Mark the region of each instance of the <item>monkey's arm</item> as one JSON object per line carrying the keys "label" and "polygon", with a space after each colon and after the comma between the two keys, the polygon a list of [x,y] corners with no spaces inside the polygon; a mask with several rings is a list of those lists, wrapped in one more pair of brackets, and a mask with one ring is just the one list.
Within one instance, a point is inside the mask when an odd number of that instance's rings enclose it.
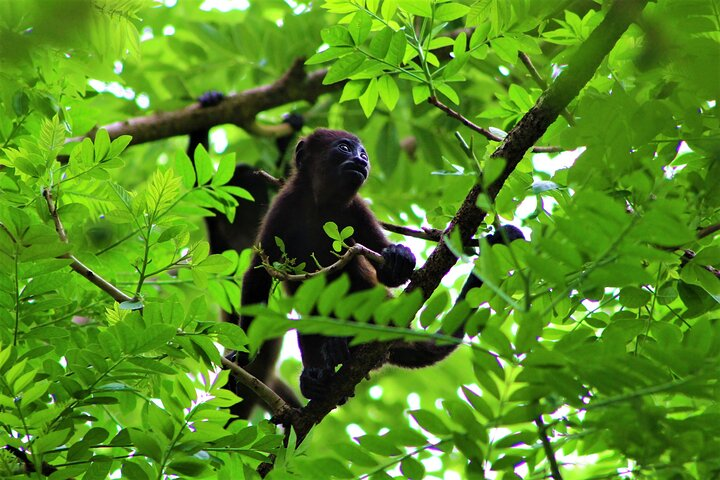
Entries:
{"label": "monkey's arm", "polygon": [[389,287],[396,287],[406,282],[410,277],[415,268],[416,260],[411,250],[402,244],[391,244],[386,237],[379,223],[372,213],[365,204],[359,201],[352,205],[352,213],[355,232],[353,237],[359,243],[380,253],[384,259],[384,263],[376,267],[377,277],[380,282]]}

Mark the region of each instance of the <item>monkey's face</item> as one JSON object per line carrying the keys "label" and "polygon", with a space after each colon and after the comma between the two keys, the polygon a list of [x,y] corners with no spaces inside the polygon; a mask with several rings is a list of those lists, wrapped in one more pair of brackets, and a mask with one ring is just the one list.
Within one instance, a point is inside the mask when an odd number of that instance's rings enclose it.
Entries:
{"label": "monkey's face", "polygon": [[355,191],[365,182],[369,174],[369,159],[366,151],[362,144],[356,140],[351,138],[341,138],[332,143],[328,152],[329,165],[334,167],[336,179],[344,186]]}

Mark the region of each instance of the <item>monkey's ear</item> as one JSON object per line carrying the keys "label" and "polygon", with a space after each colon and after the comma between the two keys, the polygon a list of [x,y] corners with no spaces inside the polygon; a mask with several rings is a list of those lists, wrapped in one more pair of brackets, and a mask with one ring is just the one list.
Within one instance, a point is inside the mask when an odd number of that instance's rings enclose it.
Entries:
{"label": "monkey's ear", "polygon": [[297,145],[295,151],[295,155],[294,155],[296,166],[299,167],[301,166],[305,156],[305,142],[304,140],[300,140]]}

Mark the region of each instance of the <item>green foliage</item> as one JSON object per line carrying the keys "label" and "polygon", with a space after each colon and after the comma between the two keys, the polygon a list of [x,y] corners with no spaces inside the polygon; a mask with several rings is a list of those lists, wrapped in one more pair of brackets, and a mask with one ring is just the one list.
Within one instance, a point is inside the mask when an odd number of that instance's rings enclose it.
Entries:
{"label": "green foliage", "polygon": [[354,233],[354,228],[350,226],[344,227],[340,232],[338,225],[333,222],[328,222],[324,224],[323,228],[325,232],[333,241],[332,247],[335,252],[341,252],[343,247],[349,248],[345,240],[351,237]]}
{"label": "green foliage", "polygon": [[[472,185],[488,186],[504,171],[504,162],[489,156],[498,146],[425,102],[432,95],[502,139],[567,66],[572,54],[604,19],[611,2],[550,2],[543,0],[327,0],[323,2],[253,2],[244,10],[208,10],[201,1],[18,0],[0,3],[0,444],[0,478],[22,478],[45,465],[58,469],[50,478],[257,478],[255,468],[271,454],[278,456],[269,478],[547,478],[552,474],[542,426],[565,479],[612,478],[706,479],[719,472],[718,391],[720,364],[720,247],[713,226],[720,224],[719,31],[717,0],[657,0],[649,5],[538,144],[559,146],[564,152],[525,156],[494,200],[483,192],[477,205],[489,212],[479,234],[502,222],[523,226],[531,241],[491,246],[481,240],[482,255],[470,256],[453,236],[445,240],[464,266],[485,282],[455,306],[452,299],[466,278],[453,270],[425,303],[419,291],[389,299],[383,287],[351,293],[348,278],[306,280],[292,299],[276,295],[269,305],[246,310],[258,316],[249,332],[218,320],[218,310],[238,311],[241,279],[252,252],[210,252],[201,218],[217,214],[234,221],[237,206],[253,197],[230,181],[237,161],[284,175],[274,143],[228,125],[215,130],[228,144],[222,152],[198,148],[189,159],[184,138],[132,146],[130,136],[113,137],[99,126],[183,107],[207,89],[237,92],[275,82],[296,58],[307,58],[308,69],[329,67],[324,84],[343,82],[342,92],[262,112],[260,121],[277,124],[288,110],[305,110],[308,125],[350,129],[364,140],[374,170],[362,193],[382,221],[445,229]],[[255,351],[263,341],[290,331],[354,337],[353,344],[400,339],[463,343],[449,359],[429,369],[406,371],[386,368],[358,386],[354,397],[322,421],[300,446],[260,416],[226,425],[236,396],[222,388],[230,374],[219,369],[220,348]],[[356,233],[351,227],[329,222],[324,227],[338,253]],[[305,272],[282,239],[275,239],[283,259],[272,266],[288,273]],[[279,369],[295,388],[300,362],[288,358]],[[119,289],[118,302],[89,280],[103,279]],[[410,241],[418,258],[425,259],[435,244]],[[467,335],[462,341],[446,335],[460,325]],[[92,271],[86,277],[77,272],[79,263]],[[11,452],[24,451],[32,465]]]}

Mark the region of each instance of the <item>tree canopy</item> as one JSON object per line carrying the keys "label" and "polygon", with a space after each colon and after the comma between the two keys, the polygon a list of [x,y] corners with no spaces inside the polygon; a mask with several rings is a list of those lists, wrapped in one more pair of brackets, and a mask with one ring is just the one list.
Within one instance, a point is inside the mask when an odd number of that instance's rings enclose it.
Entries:
{"label": "tree canopy", "polygon": [[[720,160],[720,0],[261,0],[17,0],[0,3],[0,439],[0,477],[65,479],[264,478],[554,479],[625,478],[706,479],[720,477]],[[389,298],[375,290],[348,294],[349,280],[312,277],[291,298],[276,291],[268,305],[251,307],[257,319],[247,332],[221,316],[241,309],[240,290],[264,204],[291,171],[294,134],[288,114],[303,117],[302,136],[318,126],[348,130],[362,139],[372,162],[371,176],[361,192],[393,241],[410,245],[420,262],[409,283]],[[250,420],[232,419],[228,409],[239,398],[225,387],[231,375],[250,385],[255,379],[223,357],[223,349],[254,353],[263,341],[294,331],[353,337],[362,349],[336,374],[327,398],[293,409],[259,385],[268,414],[258,408]],[[461,344],[450,358],[425,370],[373,369],[396,340],[429,340]],[[222,217],[236,223],[227,245],[210,244],[204,220]],[[288,338],[278,374],[295,389],[301,366]],[[521,227],[528,240],[490,246],[484,238],[506,223]],[[346,253],[347,225],[326,226],[341,256]],[[188,137],[211,128],[210,146],[187,153]],[[469,273],[484,281],[457,305],[454,300]],[[196,100],[208,90],[225,94],[218,105],[202,107]],[[284,264],[277,272],[302,273],[302,266]],[[463,340],[444,334],[463,326]]]}

